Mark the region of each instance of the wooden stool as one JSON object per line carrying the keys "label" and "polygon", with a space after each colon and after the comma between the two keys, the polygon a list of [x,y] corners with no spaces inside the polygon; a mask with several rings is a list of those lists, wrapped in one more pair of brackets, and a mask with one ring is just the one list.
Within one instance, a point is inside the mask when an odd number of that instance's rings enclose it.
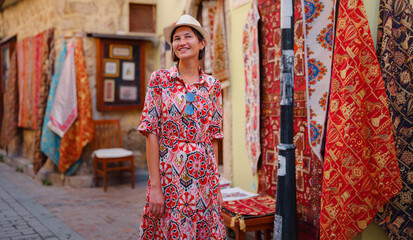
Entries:
{"label": "wooden stool", "polygon": [[[235,217],[233,226],[230,225],[233,220],[234,216],[229,213],[222,211],[225,226],[226,226],[235,231],[236,236],[236,240],[245,240],[245,232],[255,231],[255,239],[257,240],[261,239],[261,231],[264,231],[264,235],[266,240],[271,240],[271,232],[273,231],[274,223],[274,215],[261,216],[246,218],[243,219],[243,224],[241,223],[239,218]],[[241,225],[244,225],[245,223],[244,230],[241,229]]]}

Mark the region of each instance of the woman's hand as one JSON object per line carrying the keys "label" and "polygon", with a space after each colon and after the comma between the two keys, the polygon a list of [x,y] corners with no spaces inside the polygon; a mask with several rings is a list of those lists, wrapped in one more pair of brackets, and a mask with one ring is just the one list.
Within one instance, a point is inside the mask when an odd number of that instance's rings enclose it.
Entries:
{"label": "woman's hand", "polygon": [[151,133],[147,133],[146,138],[146,147],[148,167],[150,178],[151,185],[149,199],[149,212],[152,216],[160,218],[164,212],[164,197],[161,186],[159,164],[159,137]]}
{"label": "woman's hand", "polygon": [[162,190],[160,186],[159,187],[155,186],[156,187],[151,187],[150,191],[149,202],[149,212],[155,217],[159,218],[163,215],[165,208],[164,200],[164,196]]}

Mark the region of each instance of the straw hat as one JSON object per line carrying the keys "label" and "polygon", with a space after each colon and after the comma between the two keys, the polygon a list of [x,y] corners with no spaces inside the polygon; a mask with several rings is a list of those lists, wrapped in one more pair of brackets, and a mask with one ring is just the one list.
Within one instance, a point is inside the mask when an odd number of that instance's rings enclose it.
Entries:
{"label": "straw hat", "polygon": [[171,35],[174,29],[175,29],[182,26],[188,26],[193,28],[197,30],[203,36],[207,43],[209,40],[209,35],[207,30],[201,26],[199,22],[196,19],[189,15],[182,15],[176,23],[164,28],[164,36],[166,41],[172,46],[171,38],[172,36]]}

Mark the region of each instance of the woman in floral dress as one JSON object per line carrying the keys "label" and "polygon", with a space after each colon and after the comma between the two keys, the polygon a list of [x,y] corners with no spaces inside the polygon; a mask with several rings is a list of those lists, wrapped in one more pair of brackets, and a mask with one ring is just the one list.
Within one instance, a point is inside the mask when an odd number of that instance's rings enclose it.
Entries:
{"label": "woman in floral dress", "polygon": [[157,70],[152,75],[147,90],[144,109],[142,115],[139,131],[146,136],[147,159],[150,177],[147,192],[147,200],[140,225],[139,239],[188,239],[192,240],[205,239],[225,239],[225,229],[221,215],[222,197],[219,189],[217,164],[216,159],[218,146],[217,139],[222,138],[222,100],[220,82],[212,76],[206,75],[199,66],[199,61],[203,57],[208,38],[208,32],[195,19],[188,15],[183,15],[176,24],[163,29],[166,41],[172,46],[174,58],[178,63],[168,70]]}

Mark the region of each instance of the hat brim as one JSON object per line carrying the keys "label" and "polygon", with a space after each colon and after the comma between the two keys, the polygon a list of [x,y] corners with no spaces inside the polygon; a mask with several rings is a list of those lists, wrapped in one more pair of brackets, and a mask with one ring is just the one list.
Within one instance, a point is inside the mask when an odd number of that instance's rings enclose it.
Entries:
{"label": "hat brim", "polygon": [[174,30],[179,27],[186,26],[191,27],[195,29],[203,36],[207,43],[209,42],[209,35],[207,30],[202,27],[199,26],[194,24],[182,23],[184,24],[179,24],[171,25],[167,27],[164,28],[164,35],[165,39],[170,46],[172,46],[171,37],[172,37],[171,35]]}

